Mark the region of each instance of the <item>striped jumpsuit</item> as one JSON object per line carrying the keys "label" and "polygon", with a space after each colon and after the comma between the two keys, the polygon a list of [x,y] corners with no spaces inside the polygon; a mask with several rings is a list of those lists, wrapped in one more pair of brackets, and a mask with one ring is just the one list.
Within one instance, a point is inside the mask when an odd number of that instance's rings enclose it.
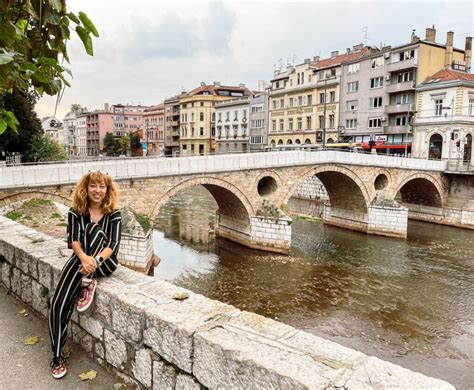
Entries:
{"label": "striped jumpsuit", "polygon": [[[87,277],[104,277],[110,275],[116,270],[118,263],[116,256],[119,248],[121,233],[121,211],[115,211],[109,214],[105,214],[97,223],[92,223],[89,215],[81,215],[70,209],[68,213],[67,243],[70,249],[73,241],[79,241],[86,255],[95,257],[101,253],[104,248],[109,247],[114,251],[111,257],[101,262],[94,273]],[[51,299],[49,313],[49,329],[53,354],[55,358],[61,356],[66,339],[69,320],[74,308],[76,299],[80,290],[83,274],[78,271],[81,263],[77,255],[73,254],[66,263],[61,272],[58,284]]]}

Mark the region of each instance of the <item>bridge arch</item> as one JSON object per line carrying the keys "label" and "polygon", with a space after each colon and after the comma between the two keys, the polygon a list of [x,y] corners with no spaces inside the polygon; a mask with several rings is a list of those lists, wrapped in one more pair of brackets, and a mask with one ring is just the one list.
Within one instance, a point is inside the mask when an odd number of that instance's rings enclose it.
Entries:
{"label": "bridge arch", "polygon": [[357,174],[351,170],[342,166],[336,165],[324,165],[311,168],[301,175],[301,177],[291,188],[284,198],[284,203],[287,204],[289,200],[300,184],[312,176],[316,176],[322,183],[327,191],[332,208],[336,209],[349,210],[366,214],[368,212],[367,208],[370,203],[370,197],[369,192],[363,182]]}
{"label": "bridge arch", "polygon": [[419,172],[411,175],[401,181],[394,192],[393,199],[397,198],[404,203],[412,204],[435,207],[443,207],[447,201],[447,195],[443,188],[442,183],[436,178],[428,174]]}
{"label": "bridge arch", "polygon": [[46,199],[69,206],[71,205],[72,199],[63,196],[48,192],[44,191],[25,191],[23,192],[19,192],[12,195],[6,196],[0,199],[0,207],[6,206],[20,201],[28,201],[34,199]]}
{"label": "bridge arch", "polygon": [[168,202],[168,200],[181,191],[199,185],[201,185],[209,191],[215,200],[218,206],[218,210],[220,217],[232,219],[239,227],[246,230],[250,228],[250,217],[255,215],[255,210],[245,194],[234,185],[224,180],[213,177],[207,177],[203,176],[184,180],[177,184],[158,199],[152,213],[152,219],[156,218],[162,206]]}

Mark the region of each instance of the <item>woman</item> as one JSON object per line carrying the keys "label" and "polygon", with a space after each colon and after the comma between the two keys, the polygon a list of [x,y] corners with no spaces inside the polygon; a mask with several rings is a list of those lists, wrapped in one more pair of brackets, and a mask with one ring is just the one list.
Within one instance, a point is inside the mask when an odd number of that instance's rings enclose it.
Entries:
{"label": "woman", "polygon": [[116,258],[119,247],[121,232],[121,213],[117,209],[118,192],[115,184],[107,173],[99,171],[94,171],[85,174],[76,186],[73,196],[73,202],[68,214],[68,230],[67,239],[69,248],[73,249],[74,253],[64,266],[52,298],[49,313],[49,326],[53,355],[51,366],[51,373],[54,378],[58,379],[63,377],[67,371],[64,357],[62,352],[66,339],[69,320],[77,298],[77,310],[81,312],[87,310],[92,302],[97,284],[95,278],[107,276],[111,274],[117,269],[118,263]]}

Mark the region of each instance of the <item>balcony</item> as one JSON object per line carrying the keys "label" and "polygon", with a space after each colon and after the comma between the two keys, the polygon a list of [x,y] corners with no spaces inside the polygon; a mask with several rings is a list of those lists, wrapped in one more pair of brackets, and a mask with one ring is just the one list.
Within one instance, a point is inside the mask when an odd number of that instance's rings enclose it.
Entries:
{"label": "balcony", "polygon": [[317,81],[317,86],[318,88],[327,87],[339,84],[340,80],[339,77],[335,76],[332,76],[332,77]]}
{"label": "balcony", "polygon": [[392,125],[387,125],[389,126],[384,126],[384,134],[404,134],[411,133],[411,126],[407,125],[400,126]]}
{"label": "balcony", "polygon": [[387,71],[391,73],[405,70],[409,70],[417,67],[417,63],[415,58],[406,60],[392,63],[387,65]]}
{"label": "balcony", "polygon": [[410,111],[414,112],[414,104],[406,103],[408,104],[397,104],[389,105],[385,107],[385,112],[388,114],[394,114],[405,113]]}
{"label": "balcony", "polygon": [[180,134],[179,130],[173,130],[171,133],[171,134],[173,137],[177,136],[181,135]]}
{"label": "balcony", "polygon": [[397,83],[395,82],[386,86],[386,92],[390,94],[391,93],[396,93],[406,91],[415,91],[415,82],[413,81],[406,81],[408,82]]}
{"label": "balcony", "polygon": [[175,120],[173,121],[167,121],[167,126],[172,126],[172,127],[180,125],[179,124],[179,122]]}

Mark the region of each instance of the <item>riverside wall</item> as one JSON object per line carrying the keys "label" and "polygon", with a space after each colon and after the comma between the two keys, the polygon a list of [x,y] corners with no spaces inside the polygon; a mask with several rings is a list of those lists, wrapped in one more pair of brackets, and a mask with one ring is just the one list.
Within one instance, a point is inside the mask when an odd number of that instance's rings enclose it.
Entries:
{"label": "riverside wall", "polygon": [[[379,389],[388,388],[411,389],[455,389],[450,384],[409,370],[342,346],[275,321],[202,296],[189,291],[189,298],[182,301],[172,300],[173,293],[181,289],[172,284],[120,267],[113,275],[99,281],[94,303],[89,311],[81,314],[73,313],[70,329],[74,341],[124,379],[140,388],[175,389],[231,388],[236,389]],[[46,317],[50,297],[59,277],[63,264],[71,254],[63,242],[0,216],[0,279],[9,292]]]}

